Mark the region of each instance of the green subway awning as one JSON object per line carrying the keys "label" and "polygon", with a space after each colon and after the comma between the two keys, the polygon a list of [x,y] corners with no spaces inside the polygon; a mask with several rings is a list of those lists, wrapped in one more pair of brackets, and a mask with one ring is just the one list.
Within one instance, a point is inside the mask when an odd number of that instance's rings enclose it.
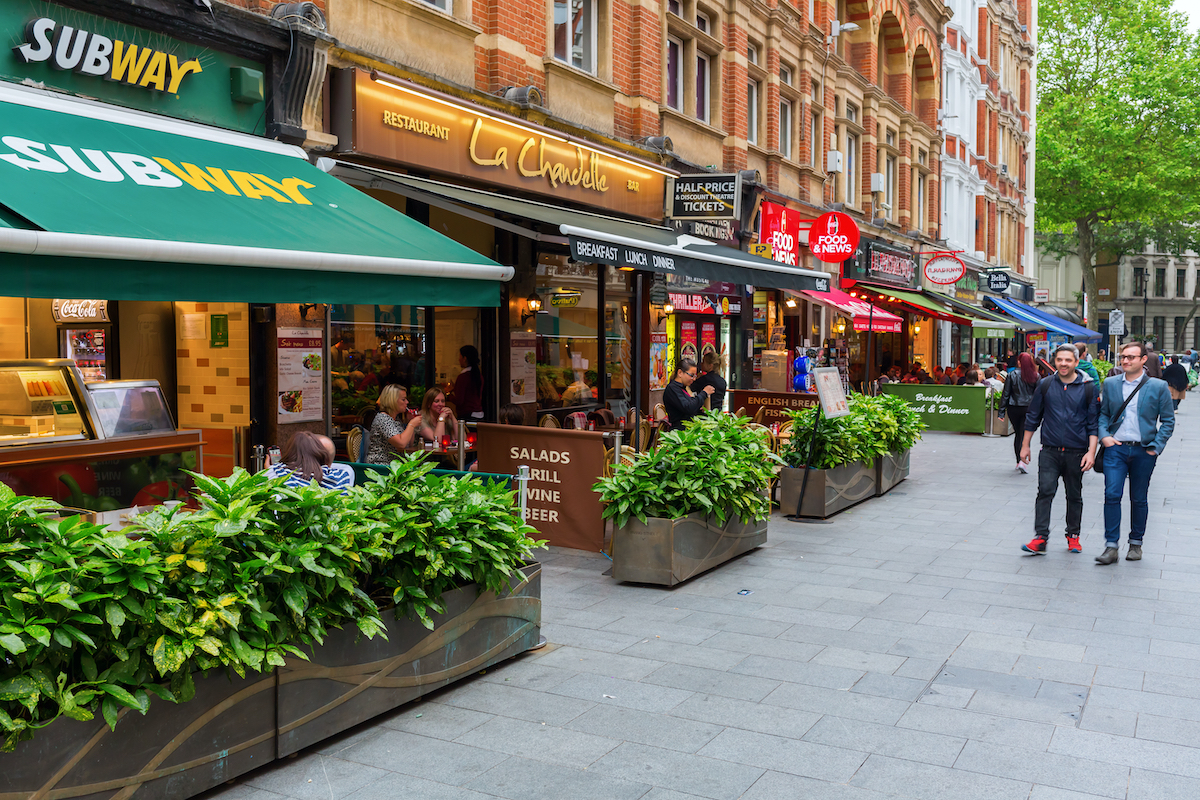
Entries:
{"label": "green subway awning", "polygon": [[311,165],[302,149],[275,141],[0,83],[0,275],[6,296],[60,297],[67,289],[109,299],[499,306],[499,282],[511,278],[513,271],[396,211]]}

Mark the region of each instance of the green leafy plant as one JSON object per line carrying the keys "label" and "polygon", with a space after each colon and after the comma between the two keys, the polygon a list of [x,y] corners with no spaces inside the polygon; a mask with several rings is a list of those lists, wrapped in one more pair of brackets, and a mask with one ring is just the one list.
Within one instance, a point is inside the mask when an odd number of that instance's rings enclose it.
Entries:
{"label": "green leafy plant", "polygon": [[874,397],[855,394],[847,398],[851,414],[831,419],[821,418],[815,439],[812,434],[818,407],[792,411],[793,434],[781,454],[788,467],[802,468],[807,464],[814,469],[829,469],[846,464],[871,461],[885,454],[906,451],[918,441],[925,426],[906,401],[896,396],[887,394]]}
{"label": "green leafy plant", "polygon": [[603,516],[620,528],[633,518],[646,522],[649,517],[680,518],[696,512],[714,516],[723,523],[727,518],[737,518],[746,523],[769,515],[769,503],[766,492],[775,469],[783,461],[769,449],[765,437],[744,418],[712,411],[696,418],[682,429],[662,434],[655,449],[641,454],[634,463],[618,466],[612,476],[600,480],[594,487],[605,504]]}
{"label": "green leafy plant", "polygon": [[1095,358],[1093,360],[1093,364],[1099,376],[1101,384],[1104,381],[1113,367],[1113,362]]}

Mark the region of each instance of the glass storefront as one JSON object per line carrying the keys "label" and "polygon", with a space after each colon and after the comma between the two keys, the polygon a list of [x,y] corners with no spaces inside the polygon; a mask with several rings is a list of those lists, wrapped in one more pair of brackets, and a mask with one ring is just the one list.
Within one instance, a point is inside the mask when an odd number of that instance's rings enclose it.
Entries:
{"label": "glass storefront", "polygon": [[570,412],[591,410],[601,405],[599,371],[602,366],[599,350],[599,268],[593,264],[584,264],[564,259],[550,264],[546,258],[537,266],[536,291],[543,304],[536,321],[537,347],[537,402],[539,410],[560,409]]}
{"label": "glass storefront", "polygon": [[333,390],[333,416],[360,416],[364,409],[373,409],[383,386],[394,383],[402,385],[412,394],[414,387],[425,387],[429,382],[427,357],[431,349],[426,322],[427,311],[424,307],[389,305],[332,305],[330,309],[331,342],[330,351],[330,367]]}

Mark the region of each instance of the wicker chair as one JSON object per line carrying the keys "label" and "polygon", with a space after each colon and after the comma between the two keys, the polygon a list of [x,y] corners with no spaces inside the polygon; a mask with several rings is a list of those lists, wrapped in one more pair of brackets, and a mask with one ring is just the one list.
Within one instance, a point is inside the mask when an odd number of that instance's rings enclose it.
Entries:
{"label": "wicker chair", "polygon": [[638,427],[638,433],[636,445],[637,449],[643,452],[649,450],[652,446],[653,429],[649,421],[643,418]]}
{"label": "wicker chair", "polygon": [[653,417],[656,421],[662,421],[668,417],[667,411],[664,404],[659,403],[654,406],[652,413]]}
{"label": "wicker chair", "polygon": [[738,408],[736,412],[735,411],[736,416],[743,417],[749,416],[746,408],[743,406]]}
{"label": "wicker chair", "polygon": [[555,428],[560,428],[561,426],[557,418],[550,414],[545,414],[538,424],[540,427]]}
{"label": "wicker chair", "polygon": [[764,423],[765,420],[766,406],[760,406],[760,407],[753,417],[753,422],[760,425]]}
{"label": "wicker chair", "polygon": [[348,459],[352,462],[365,462],[365,456],[366,432],[363,427],[356,425],[347,432],[346,446]]}
{"label": "wicker chair", "polygon": [[780,424],[778,431],[776,435],[777,452],[781,452],[793,434],[793,420],[788,420]]}
{"label": "wicker chair", "polygon": [[768,427],[759,423],[753,422],[746,427],[763,436],[765,444],[774,452],[776,448],[776,438]]}

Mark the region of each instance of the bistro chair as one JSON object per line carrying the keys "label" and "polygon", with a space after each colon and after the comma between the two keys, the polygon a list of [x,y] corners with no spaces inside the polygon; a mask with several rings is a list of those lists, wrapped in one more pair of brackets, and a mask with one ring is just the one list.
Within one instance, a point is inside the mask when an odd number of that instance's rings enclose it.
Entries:
{"label": "bistro chair", "polygon": [[667,418],[668,414],[664,404],[659,403],[654,406],[652,414],[654,419],[658,421],[661,421]]}
{"label": "bistro chair", "polygon": [[776,435],[777,443],[777,452],[781,452],[792,437],[794,424],[792,420],[787,420],[779,425],[779,429]]}
{"label": "bistro chair", "polygon": [[757,422],[753,422],[746,426],[749,429],[759,434],[764,438],[764,442],[773,453],[776,448],[776,438],[768,427]]}
{"label": "bistro chair", "polygon": [[587,430],[588,415],[584,412],[573,412],[565,418],[563,427],[568,429]]}
{"label": "bistro chair", "polygon": [[359,415],[359,424],[366,429],[369,430],[373,423],[374,418],[379,412],[377,408],[373,407],[367,407],[362,410]]}
{"label": "bistro chair", "polygon": [[643,418],[638,426],[637,449],[644,452],[651,448],[653,430],[649,421]]}
{"label": "bistro chair", "polygon": [[760,406],[760,407],[753,417],[753,423],[761,425],[764,423],[765,419],[766,406]]}
{"label": "bistro chair", "polygon": [[540,427],[555,428],[560,428],[561,426],[557,418],[550,414],[545,414],[538,424]]}
{"label": "bistro chair", "polygon": [[352,462],[365,463],[365,447],[368,439],[365,429],[359,425],[355,425],[347,432],[346,445],[348,459]]}
{"label": "bistro chair", "polygon": [[746,408],[743,406],[739,407],[735,413],[735,415],[741,417],[745,417],[749,416]]}

